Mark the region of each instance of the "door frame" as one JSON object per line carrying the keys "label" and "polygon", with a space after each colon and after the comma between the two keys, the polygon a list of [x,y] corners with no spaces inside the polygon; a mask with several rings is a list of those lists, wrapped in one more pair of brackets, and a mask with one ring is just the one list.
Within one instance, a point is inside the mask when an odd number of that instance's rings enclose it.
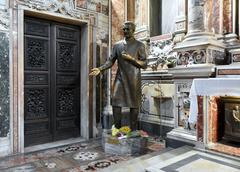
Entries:
{"label": "door frame", "polygon": [[80,69],[80,93],[81,91],[80,100],[80,137],[87,139],[89,139],[91,135],[92,128],[94,127],[94,119],[95,113],[93,109],[95,105],[91,101],[95,99],[95,89],[92,87],[93,81],[89,79],[89,69],[93,68],[93,64],[95,57],[94,46],[93,42],[96,42],[96,30],[90,20],[77,19],[53,13],[31,9],[19,5],[16,9],[11,9],[10,18],[12,22],[10,25],[11,32],[11,46],[10,50],[11,54],[10,69],[11,67],[10,76],[10,121],[11,141],[11,151],[13,154],[18,153],[24,153],[24,18],[26,15],[32,17],[36,17],[68,24],[80,25]]}

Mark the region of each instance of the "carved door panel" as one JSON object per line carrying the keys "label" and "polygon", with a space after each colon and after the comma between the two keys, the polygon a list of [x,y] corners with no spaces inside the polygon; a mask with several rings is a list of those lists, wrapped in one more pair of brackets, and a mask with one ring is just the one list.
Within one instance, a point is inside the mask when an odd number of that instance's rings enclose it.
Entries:
{"label": "carved door panel", "polygon": [[79,119],[80,105],[79,101],[80,91],[79,89],[80,85],[79,70],[80,72],[79,47],[79,28],[71,26],[63,25],[57,23],[41,20],[26,18],[24,29],[25,34],[24,43],[24,51],[25,55],[24,62],[24,124],[25,146],[39,144],[79,136],[80,130],[80,123]]}

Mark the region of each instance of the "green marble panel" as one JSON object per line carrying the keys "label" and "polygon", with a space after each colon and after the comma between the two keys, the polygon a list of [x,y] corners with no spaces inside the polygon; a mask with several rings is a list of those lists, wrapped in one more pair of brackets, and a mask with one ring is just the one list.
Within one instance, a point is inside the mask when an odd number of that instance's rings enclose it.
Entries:
{"label": "green marble panel", "polygon": [[10,115],[9,112],[9,38],[8,33],[2,32],[0,32],[0,137],[7,137],[7,136],[9,132],[9,125],[10,127],[9,120]]}

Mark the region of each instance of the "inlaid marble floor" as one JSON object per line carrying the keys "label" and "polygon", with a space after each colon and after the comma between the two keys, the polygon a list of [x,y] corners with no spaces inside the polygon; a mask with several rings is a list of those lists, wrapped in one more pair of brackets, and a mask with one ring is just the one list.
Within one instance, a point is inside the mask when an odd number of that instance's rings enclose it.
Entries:
{"label": "inlaid marble floor", "polygon": [[[133,155],[135,156],[125,155],[120,156],[118,155],[112,155],[104,153],[102,148],[100,139],[92,140],[91,141],[78,143],[66,146],[39,151],[31,153],[27,153],[22,155],[13,156],[2,158],[0,158],[0,171],[3,172],[86,172],[90,171],[91,172],[106,168],[117,163],[132,159],[141,155]],[[165,147],[159,143],[149,144],[149,148],[146,153],[160,150]]]}
{"label": "inlaid marble floor", "polygon": [[160,161],[155,165],[152,166],[146,169],[147,172],[240,172],[240,158],[229,158],[218,156],[211,154],[194,150],[192,150],[188,152],[172,158],[166,161]]}

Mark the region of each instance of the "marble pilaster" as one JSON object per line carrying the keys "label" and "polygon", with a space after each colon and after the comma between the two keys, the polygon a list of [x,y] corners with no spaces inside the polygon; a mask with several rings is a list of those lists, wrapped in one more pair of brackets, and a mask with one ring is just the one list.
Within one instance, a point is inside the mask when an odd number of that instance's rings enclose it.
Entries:
{"label": "marble pilaster", "polygon": [[177,3],[178,1],[177,15],[175,25],[176,25],[175,28],[175,34],[176,34],[174,38],[174,42],[176,43],[181,42],[184,38],[185,35],[187,31],[187,17],[186,13],[187,1],[185,0],[178,0]]}

